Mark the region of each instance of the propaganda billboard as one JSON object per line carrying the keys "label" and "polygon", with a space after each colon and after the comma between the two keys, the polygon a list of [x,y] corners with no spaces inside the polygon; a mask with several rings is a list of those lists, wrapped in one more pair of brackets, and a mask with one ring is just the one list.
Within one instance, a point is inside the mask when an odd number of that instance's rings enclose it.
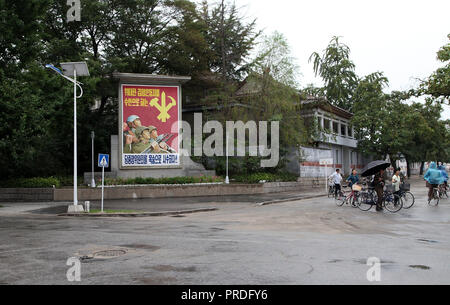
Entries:
{"label": "propaganda billboard", "polygon": [[161,168],[180,167],[180,141],[179,132],[180,128],[179,123],[181,114],[180,91],[180,86],[163,86],[135,85],[121,84],[121,107],[120,111],[121,127],[123,134],[121,138],[121,168],[125,169],[138,168]]}

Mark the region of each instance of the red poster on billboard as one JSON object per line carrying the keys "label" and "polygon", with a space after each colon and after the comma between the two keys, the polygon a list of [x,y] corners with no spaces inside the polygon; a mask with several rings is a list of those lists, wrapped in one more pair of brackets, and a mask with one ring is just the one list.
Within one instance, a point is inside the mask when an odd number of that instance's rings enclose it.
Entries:
{"label": "red poster on billboard", "polygon": [[180,95],[179,87],[175,86],[122,85],[122,126],[123,134],[122,167],[157,167],[180,166],[179,143]]}

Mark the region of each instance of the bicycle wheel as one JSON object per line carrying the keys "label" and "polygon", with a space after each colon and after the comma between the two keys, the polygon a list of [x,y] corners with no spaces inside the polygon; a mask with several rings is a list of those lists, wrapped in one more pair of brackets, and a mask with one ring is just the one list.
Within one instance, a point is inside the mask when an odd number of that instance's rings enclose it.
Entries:
{"label": "bicycle wheel", "polygon": [[405,209],[409,209],[413,207],[415,203],[415,199],[414,195],[410,192],[406,192],[402,194],[403,204],[403,208]]}
{"label": "bicycle wheel", "polygon": [[440,198],[441,199],[446,199],[450,198],[448,196],[448,194],[445,188],[443,187],[442,186],[439,192]]}
{"label": "bicycle wheel", "polygon": [[362,193],[357,197],[357,201],[356,203],[358,208],[363,211],[367,211],[371,210],[374,205],[373,197],[369,194],[371,193]]}
{"label": "bicycle wheel", "polygon": [[344,205],[347,199],[343,192],[341,191],[339,191],[337,195],[336,194],[334,201],[335,199],[335,204],[340,207]]}
{"label": "bicycle wheel", "polygon": [[401,197],[395,194],[387,194],[383,199],[383,205],[386,209],[387,210],[392,213],[396,213],[402,209],[403,205],[403,201]]}
{"label": "bicycle wheel", "polygon": [[439,197],[439,193],[437,189],[436,188],[433,192],[433,196],[431,200],[428,200],[428,204],[431,206],[438,206],[439,204],[440,199]]}
{"label": "bicycle wheel", "polygon": [[328,198],[330,198],[334,197],[334,188],[331,186],[329,186],[328,194]]}

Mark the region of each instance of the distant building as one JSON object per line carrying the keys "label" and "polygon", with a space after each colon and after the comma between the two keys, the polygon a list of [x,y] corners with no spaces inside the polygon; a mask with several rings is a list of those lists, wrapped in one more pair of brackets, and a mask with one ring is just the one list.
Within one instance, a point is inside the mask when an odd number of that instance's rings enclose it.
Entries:
{"label": "distant building", "polygon": [[[323,177],[330,174],[339,168],[343,174],[349,175],[352,169],[361,170],[371,159],[357,151],[358,142],[355,137],[355,133],[350,121],[354,114],[333,105],[324,99],[309,96],[302,103],[302,112],[301,114],[305,121],[305,125],[313,131],[310,141],[310,145],[301,147],[299,155],[300,159],[297,167],[292,160],[288,167],[291,172],[297,172],[301,179],[305,179]],[[332,164],[329,164],[329,160],[332,160]]]}
{"label": "distant building", "polygon": [[[286,167],[288,171],[297,175],[306,181],[315,178],[323,178],[333,172],[338,168],[346,175],[350,174],[352,169],[356,169],[360,170],[373,159],[369,157],[365,156],[357,151],[358,143],[355,137],[355,133],[350,122],[353,116],[353,114],[341,108],[334,106],[325,99],[309,96],[301,102],[300,113],[305,122],[305,126],[310,130],[310,136],[309,145],[305,145],[299,148],[292,148],[288,157],[289,162]],[[259,93],[261,89],[261,85],[258,81],[252,80],[246,80],[240,88],[235,94],[236,100],[226,105],[185,105],[183,108],[183,119],[192,124],[194,113],[215,112],[222,112],[224,107],[249,109],[250,107],[241,101],[241,98]],[[329,161],[333,160],[328,166],[323,164],[323,161]]]}

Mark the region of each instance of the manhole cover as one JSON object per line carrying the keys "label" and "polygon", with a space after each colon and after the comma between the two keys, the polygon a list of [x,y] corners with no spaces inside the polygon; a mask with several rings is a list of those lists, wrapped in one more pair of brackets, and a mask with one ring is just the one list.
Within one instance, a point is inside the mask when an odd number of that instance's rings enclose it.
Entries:
{"label": "manhole cover", "polygon": [[93,254],[94,258],[113,258],[125,255],[127,252],[124,250],[107,250],[103,251],[100,251]]}

